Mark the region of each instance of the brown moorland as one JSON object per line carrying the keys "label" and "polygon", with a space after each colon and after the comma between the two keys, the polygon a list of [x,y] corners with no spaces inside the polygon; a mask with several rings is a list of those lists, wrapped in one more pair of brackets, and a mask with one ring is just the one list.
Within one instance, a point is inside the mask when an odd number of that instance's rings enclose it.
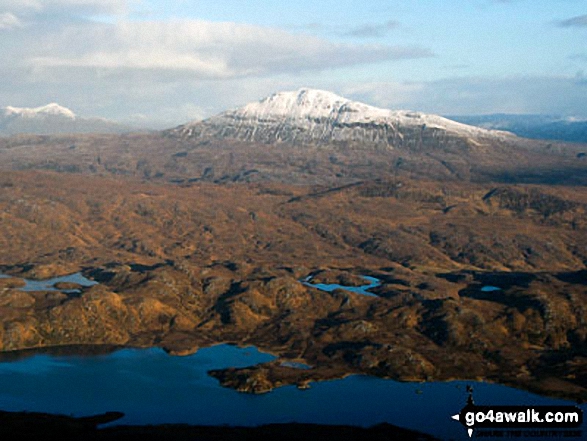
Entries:
{"label": "brown moorland", "polygon": [[587,145],[530,140],[513,137],[504,139],[449,137],[425,137],[420,133],[415,133],[400,146],[394,147],[344,142],[321,145],[305,144],[299,145],[275,142],[254,143],[225,138],[183,138],[173,131],[158,133],[118,135],[64,135],[54,136],[22,135],[0,139],[0,170],[44,170],[105,176],[130,177],[179,184],[202,182],[227,183],[276,182],[300,185],[324,185],[333,187],[375,178],[392,179],[399,176],[447,181],[519,183],[563,185],[587,185]]}
{"label": "brown moorland", "polygon": [[[3,171],[0,177],[0,270],[12,276],[0,286],[0,344],[3,351],[56,346],[89,345],[160,346],[174,354],[186,354],[213,343],[253,344],[280,357],[274,362],[246,369],[229,369],[211,372],[224,385],[256,394],[287,383],[305,387],[312,381],[360,373],[404,380],[486,379],[551,395],[582,400],[587,399],[587,270],[587,189],[571,185],[572,176],[561,185],[512,184],[421,175],[404,170],[381,171],[348,167],[326,158],[304,172],[311,184],[301,185],[302,169],[272,166],[276,179],[205,179],[155,177],[133,172],[120,176],[109,170],[76,169],[67,174],[35,170]],[[61,292],[24,292],[18,289],[22,278],[45,278],[79,271],[100,283],[74,295]],[[341,290],[327,293],[300,283],[309,274],[321,281],[357,284],[363,274],[376,277],[382,281],[373,298]],[[7,168],[44,168],[39,151],[29,146],[12,155]],[[312,369],[302,370],[280,365],[285,360],[306,362]],[[34,165],[17,167],[25,155],[36,158]],[[337,182],[334,165],[348,172]],[[183,159],[187,167],[204,167],[200,162]],[[501,291],[483,292],[485,285],[499,286]],[[49,140],[41,148],[64,142]],[[104,153],[101,164],[112,158]],[[77,152],[68,161],[78,162]]]}

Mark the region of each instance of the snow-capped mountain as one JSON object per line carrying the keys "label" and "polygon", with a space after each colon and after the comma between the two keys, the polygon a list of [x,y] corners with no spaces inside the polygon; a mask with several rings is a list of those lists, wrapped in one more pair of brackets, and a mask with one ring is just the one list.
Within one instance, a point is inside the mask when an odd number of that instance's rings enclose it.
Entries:
{"label": "snow-capped mountain", "polygon": [[0,109],[0,135],[12,135],[24,133],[35,134],[83,133],[120,133],[129,131],[128,127],[123,126],[114,122],[105,119],[97,118],[82,118],[77,116],[69,109],[54,103],[43,106],[34,108],[5,107]]}
{"label": "snow-capped mountain", "polygon": [[6,117],[18,117],[31,119],[40,118],[45,118],[49,116],[55,116],[67,118],[72,120],[76,119],[76,115],[70,110],[55,103],[51,103],[45,106],[34,108],[21,108],[9,106],[3,109],[3,115]]}
{"label": "snow-capped mountain", "polygon": [[396,147],[419,147],[428,138],[445,138],[456,137],[463,138],[506,137],[514,136],[506,132],[492,131],[459,123],[439,116],[407,111],[395,111],[379,108],[344,98],[330,92],[303,88],[297,91],[276,93],[258,102],[248,104],[241,108],[228,111],[203,121],[193,122],[177,128],[172,132],[186,138],[203,137],[226,138],[265,143],[283,142],[293,144],[326,144],[339,143]]}

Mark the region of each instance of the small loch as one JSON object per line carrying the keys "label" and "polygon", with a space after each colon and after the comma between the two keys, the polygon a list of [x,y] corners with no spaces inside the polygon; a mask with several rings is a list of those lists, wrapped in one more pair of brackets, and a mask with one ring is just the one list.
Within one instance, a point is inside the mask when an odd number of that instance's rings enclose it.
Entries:
{"label": "small loch", "polygon": [[[80,292],[76,289],[72,290],[60,290],[54,287],[57,283],[73,283],[85,287],[95,286],[97,282],[88,279],[78,272],[73,274],[42,280],[22,279],[26,284],[22,287],[14,288],[23,291],[62,291],[68,293]],[[8,275],[0,273],[0,279],[12,277]]]}
{"label": "small loch", "polygon": [[312,276],[308,276],[301,282],[305,285],[311,287],[327,292],[331,292],[337,289],[341,289],[359,294],[366,296],[373,297],[379,297],[375,294],[368,291],[381,285],[381,281],[375,277],[367,276],[361,276],[367,283],[361,286],[348,286],[337,284],[331,284],[311,283]]}
{"label": "small loch", "polygon": [[501,291],[502,289],[498,287],[489,285],[485,285],[487,286],[483,286],[481,289],[482,292],[492,292]]}

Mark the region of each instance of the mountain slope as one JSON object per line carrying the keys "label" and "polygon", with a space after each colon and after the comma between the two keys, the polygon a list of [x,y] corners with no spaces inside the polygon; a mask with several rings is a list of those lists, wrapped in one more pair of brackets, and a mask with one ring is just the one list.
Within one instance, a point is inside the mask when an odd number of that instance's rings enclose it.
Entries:
{"label": "mountain slope", "polygon": [[129,128],[108,120],[97,118],[81,118],[77,116],[70,110],[55,103],[52,103],[45,106],[34,108],[21,108],[8,106],[0,109],[0,135],[12,135],[25,133],[34,134],[86,133],[121,133],[129,131]]}
{"label": "mountain slope", "polygon": [[560,145],[556,143],[524,139],[504,132],[489,131],[464,125],[433,115],[385,110],[350,101],[327,92],[305,90],[281,93],[236,110],[229,111],[205,121],[192,123],[167,131],[120,135],[29,136],[0,138],[0,170],[44,169],[61,172],[96,173],[130,176],[187,184],[201,181],[218,183],[239,182],[278,182],[292,184],[339,186],[370,179],[397,179],[403,176],[440,180],[585,185],[587,181],[587,149],[581,145]]}
{"label": "mountain slope", "polygon": [[572,118],[566,118],[544,115],[491,114],[488,115],[454,116],[448,117],[454,120],[467,124],[489,129],[506,130],[523,137],[535,139],[556,140],[574,142],[587,143],[587,120],[579,120]]}
{"label": "mountain slope", "polygon": [[437,145],[439,140],[446,142],[450,138],[463,140],[485,138],[509,138],[514,136],[508,133],[492,131],[455,122],[439,116],[407,111],[392,111],[349,100],[326,91],[307,89],[301,89],[293,92],[283,92],[272,95],[258,102],[248,104],[241,108],[225,112],[204,121],[193,122],[177,128],[171,132],[184,138],[196,138],[200,137],[225,138],[265,143],[312,144],[324,144],[341,143],[365,146],[406,147],[417,148]]}

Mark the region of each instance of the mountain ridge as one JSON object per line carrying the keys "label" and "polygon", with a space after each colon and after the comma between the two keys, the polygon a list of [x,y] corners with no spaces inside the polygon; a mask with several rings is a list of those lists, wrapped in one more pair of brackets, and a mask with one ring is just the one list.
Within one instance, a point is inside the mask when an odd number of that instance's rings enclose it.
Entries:
{"label": "mountain ridge", "polygon": [[130,131],[130,128],[119,123],[102,118],[85,118],[77,116],[73,111],[56,103],[50,103],[43,106],[33,108],[8,106],[0,108],[0,135],[35,134],[49,135],[71,133],[124,133]]}
{"label": "mountain ridge", "polygon": [[14,117],[37,118],[51,115],[52,116],[63,116],[72,119],[76,119],[75,113],[69,109],[56,103],[50,103],[46,105],[34,108],[24,108],[9,106],[4,107],[1,111],[3,112],[5,117]]}
{"label": "mountain ridge", "polygon": [[242,107],[226,111],[202,121],[192,121],[169,131],[183,138],[211,137],[216,138],[228,138],[266,143],[282,142],[294,144],[313,143],[324,144],[340,142],[382,145],[392,148],[405,144],[410,137],[423,138],[447,135],[451,137],[470,138],[506,138],[515,136],[508,132],[488,130],[464,124],[435,115],[405,110],[392,110],[379,108],[345,98],[328,91],[304,88],[295,91],[277,92],[257,102],[249,103]]}

